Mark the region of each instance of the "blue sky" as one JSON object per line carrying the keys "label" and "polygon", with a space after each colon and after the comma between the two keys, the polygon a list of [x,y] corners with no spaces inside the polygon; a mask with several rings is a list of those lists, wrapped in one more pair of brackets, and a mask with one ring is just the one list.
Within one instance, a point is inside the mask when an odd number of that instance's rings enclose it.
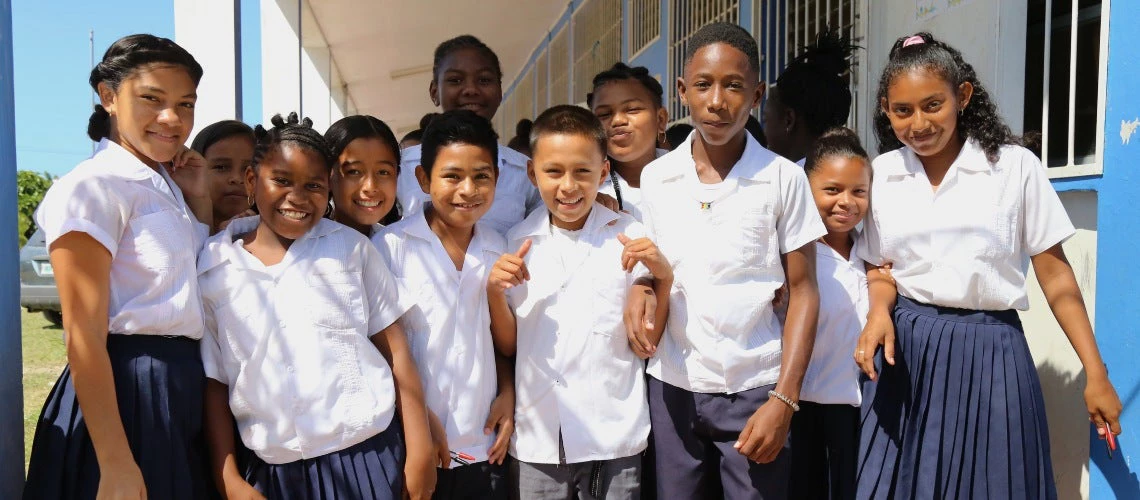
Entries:
{"label": "blue sky", "polygon": [[[86,124],[92,110],[92,94],[87,81],[90,72],[88,32],[94,30],[95,59],[99,59],[109,45],[122,36],[143,32],[174,39],[173,1],[118,0],[99,2],[72,0],[37,1],[12,1],[13,46],[17,169],[43,171],[60,176],[90,155],[92,142],[86,137]],[[243,40],[243,113],[245,117],[260,117],[260,43],[258,0],[241,0]]]}

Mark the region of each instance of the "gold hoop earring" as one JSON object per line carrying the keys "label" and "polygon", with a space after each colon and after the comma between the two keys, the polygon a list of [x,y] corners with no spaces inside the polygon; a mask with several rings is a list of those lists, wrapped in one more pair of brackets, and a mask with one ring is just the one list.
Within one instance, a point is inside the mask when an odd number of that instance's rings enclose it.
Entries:
{"label": "gold hoop earring", "polygon": [[255,201],[252,195],[247,195],[247,204],[249,208],[253,208],[255,204]]}

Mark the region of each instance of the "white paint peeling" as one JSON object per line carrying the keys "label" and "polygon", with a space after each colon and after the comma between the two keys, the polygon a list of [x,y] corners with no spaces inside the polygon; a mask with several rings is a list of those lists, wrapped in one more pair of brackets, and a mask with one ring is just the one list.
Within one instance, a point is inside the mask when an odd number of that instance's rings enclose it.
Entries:
{"label": "white paint peeling", "polygon": [[1140,118],[1129,121],[1122,120],[1121,123],[1120,135],[1123,145],[1128,145],[1132,136],[1140,125]]}

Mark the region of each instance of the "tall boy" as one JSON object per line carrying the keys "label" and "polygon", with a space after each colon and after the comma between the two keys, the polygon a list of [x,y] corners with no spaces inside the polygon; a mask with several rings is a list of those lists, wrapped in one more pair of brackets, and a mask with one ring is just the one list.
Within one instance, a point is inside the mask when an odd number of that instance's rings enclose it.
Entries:
{"label": "tall boy", "polygon": [[[644,221],[649,232],[674,263],[675,284],[666,335],[648,365],[648,389],[656,451],[659,498],[710,498],[710,492],[722,489],[725,499],[786,498],[789,467],[787,435],[813,342],[818,306],[812,242],[825,233],[802,169],[760,146],[745,130],[746,119],[764,94],[758,75],[759,62],[756,41],[739,26],[720,22],[700,29],[689,42],[677,88],[682,102],[689,108],[695,132],[678,147],[646,168],[642,180]],[[785,280],[790,288],[787,321],[781,329],[770,302]]]}
{"label": "tall boy", "polygon": [[480,220],[493,204],[497,175],[497,138],[489,122],[471,111],[447,111],[433,121],[423,135],[422,164],[415,170],[421,189],[431,197],[424,209],[382,230],[372,238],[401,286],[400,296],[407,311],[400,319],[419,369],[440,467],[434,499],[465,498],[507,499],[509,493],[505,460],[513,425],[513,388],[508,360],[495,356],[486,291],[488,273],[505,248],[504,238]]}
{"label": "tall boy", "polygon": [[[501,256],[487,283],[493,327],[509,338],[517,332],[515,436],[510,450],[517,498],[538,499],[604,498],[631,499],[640,497],[641,453],[646,447],[649,423],[643,366],[627,339],[622,310],[634,281],[655,278],[654,289],[664,304],[672,281],[672,269],[636,221],[626,214],[616,213],[595,202],[598,189],[608,175],[605,129],[589,110],[573,106],[556,106],[542,113],[535,121],[531,135],[532,160],[527,173],[538,189],[547,210],[537,210],[508,233],[508,248],[518,252]],[[660,335],[668,309],[662,306],[648,323],[659,325],[650,334]]]}

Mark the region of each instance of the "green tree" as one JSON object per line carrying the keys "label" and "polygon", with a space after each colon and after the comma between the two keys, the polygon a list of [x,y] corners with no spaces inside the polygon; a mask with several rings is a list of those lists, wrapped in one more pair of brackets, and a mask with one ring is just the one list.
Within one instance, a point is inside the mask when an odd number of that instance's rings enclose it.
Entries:
{"label": "green tree", "polygon": [[18,214],[18,239],[21,247],[35,231],[33,215],[53,181],[53,177],[46,173],[39,173],[20,169],[17,173],[17,180],[18,190],[17,194]]}

